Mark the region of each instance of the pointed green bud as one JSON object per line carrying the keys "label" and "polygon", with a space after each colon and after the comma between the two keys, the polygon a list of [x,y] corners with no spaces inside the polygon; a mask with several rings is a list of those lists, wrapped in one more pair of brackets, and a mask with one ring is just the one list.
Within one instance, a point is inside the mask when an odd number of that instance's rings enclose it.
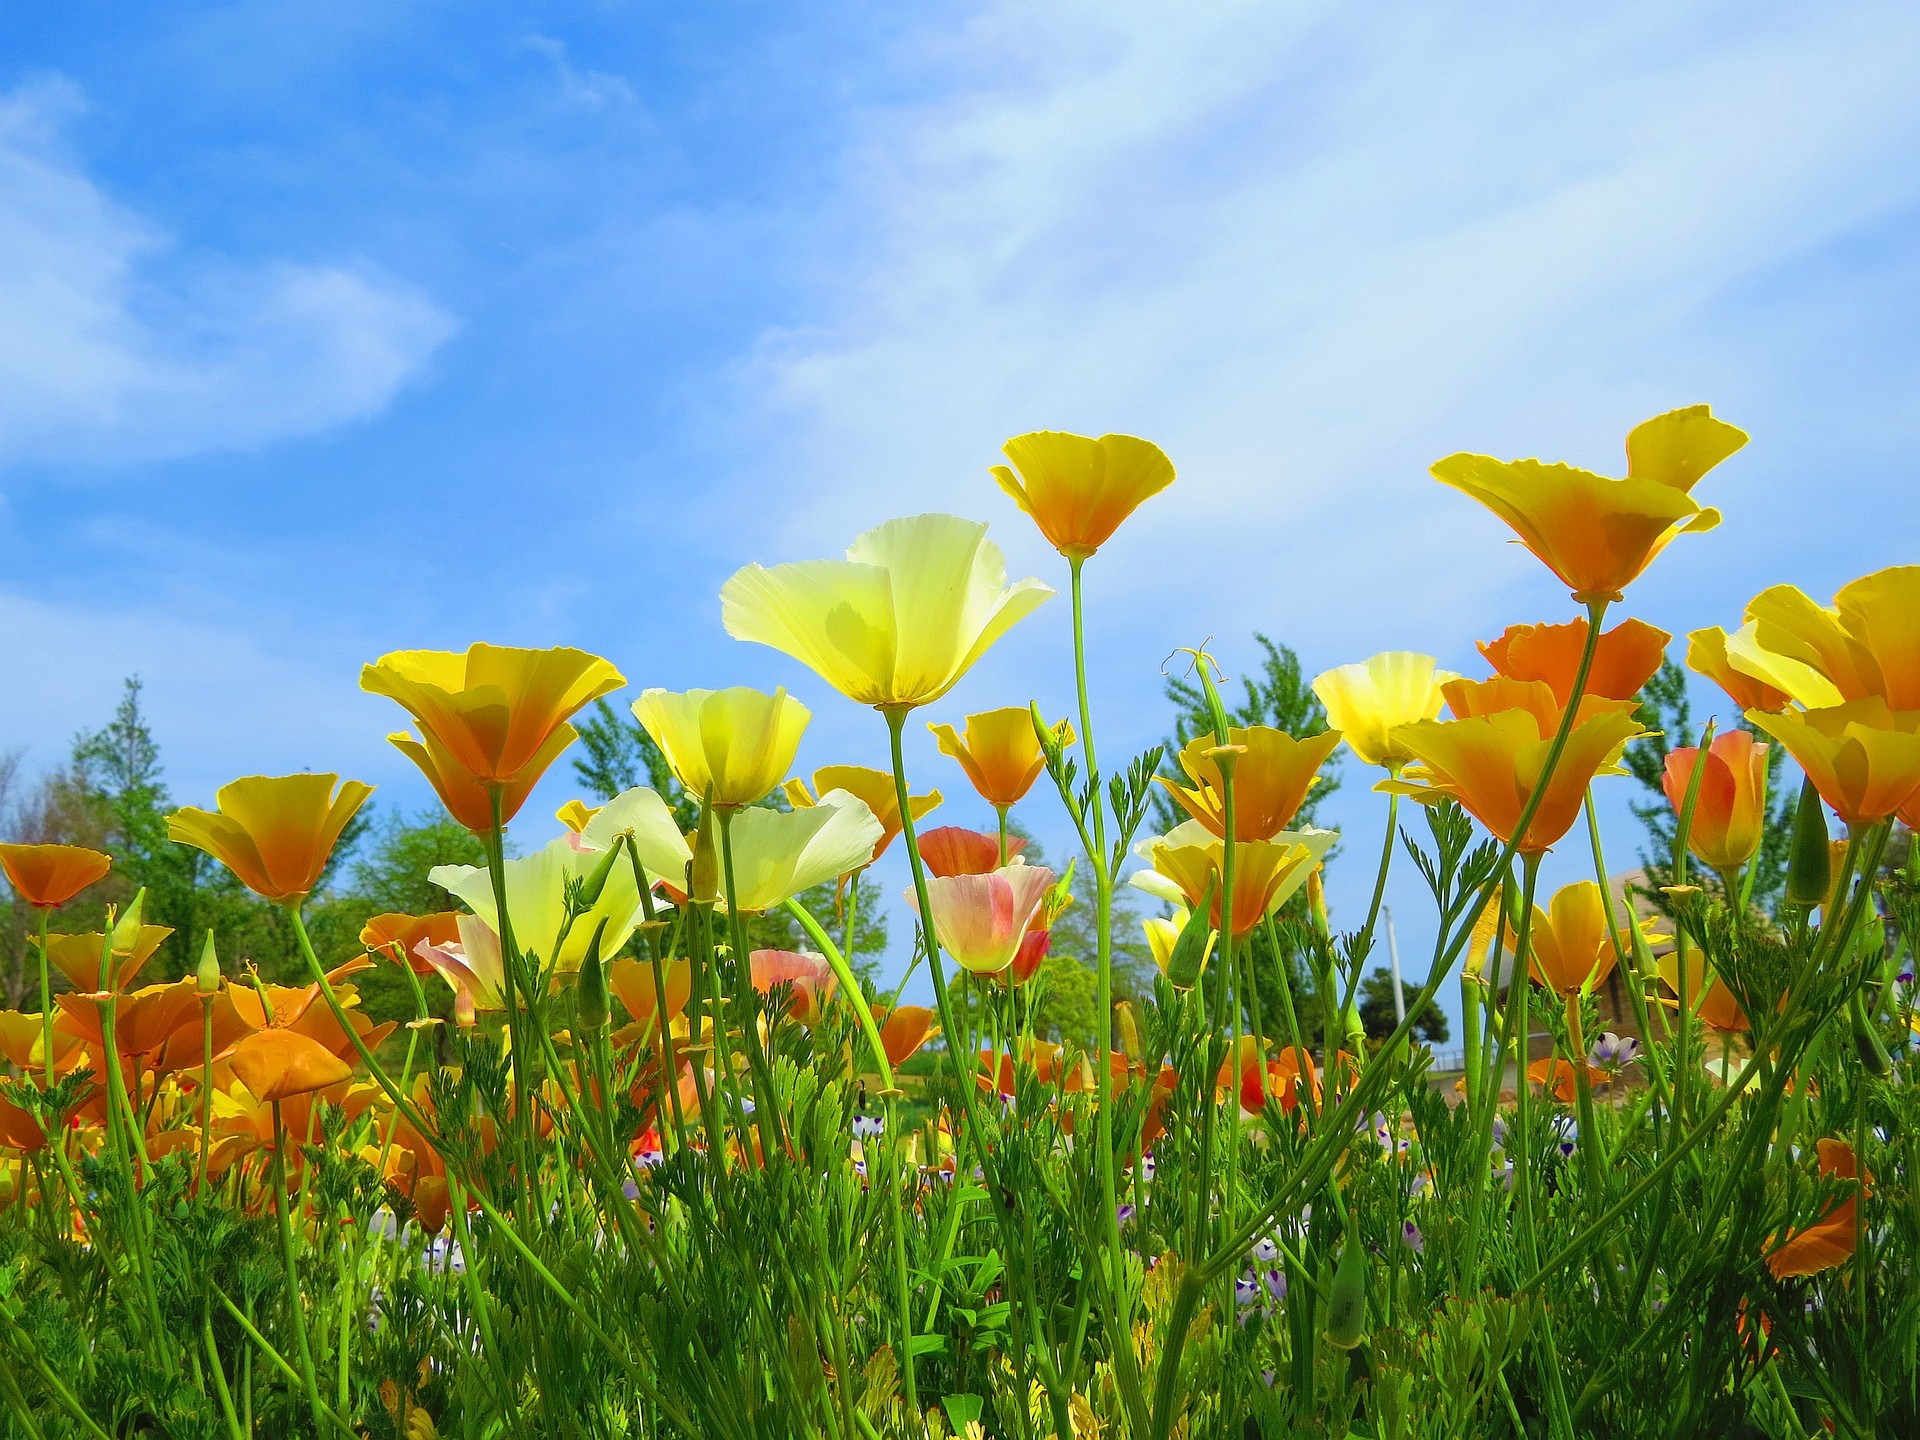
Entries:
{"label": "pointed green bud", "polygon": [[1788,903],[1808,908],[1820,905],[1825,901],[1831,881],[1831,855],[1827,822],[1824,806],[1811,779],[1803,781],[1791,834],[1785,897]]}
{"label": "pointed green bud", "polygon": [[689,896],[696,903],[712,904],[719,898],[721,887],[721,863],[715,818],[711,806],[702,809],[694,841],[690,873]]}
{"label": "pointed green bud", "polygon": [[577,892],[577,901],[580,912],[589,911],[600,899],[616,862],[622,858],[623,844],[617,841],[602,857],[582,881]]}
{"label": "pointed green bud", "polygon": [[596,1031],[605,1029],[611,1019],[606,974],[601,951],[603,938],[608,922],[607,917],[602,917],[592,936],[577,978],[577,1011],[580,1025],[585,1030]]}
{"label": "pointed green bud", "polygon": [[1330,1345],[1343,1350],[1352,1350],[1363,1337],[1367,1308],[1368,1258],[1356,1235],[1348,1233],[1331,1284],[1328,1300],[1328,1317],[1324,1335]]}
{"label": "pointed green bud", "polygon": [[205,998],[218,993],[221,981],[221,973],[213,930],[208,930],[196,971],[196,985],[198,993]]}
{"label": "pointed green bud", "polygon": [[1880,1036],[1868,1017],[1862,995],[1857,990],[1850,1001],[1850,1021],[1855,1048],[1865,1069],[1874,1076],[1885,1076],[1891,1071],[1891,1059]]}
{"label": "pointed green bud", "polygon": [[1213,898],[1213,880],[1210,876],[1207,888],[1198,906],[1193,909],[1175,941],[1167,968],[1167,979],[1175,989],[1184,992],[1192,989],[1197,983],[1212,950],[1215,938],[1210,918]]}

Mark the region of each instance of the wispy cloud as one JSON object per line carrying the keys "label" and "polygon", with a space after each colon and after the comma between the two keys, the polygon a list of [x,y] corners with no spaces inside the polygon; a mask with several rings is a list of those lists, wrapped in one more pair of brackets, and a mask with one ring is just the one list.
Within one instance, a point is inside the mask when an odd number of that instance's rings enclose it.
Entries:
{"label": "wispy cloud", "polygon": [[141,461],[251,445],[312,432],[379,412],[453,331],[453,321],[418,289],[372,266],[208,255],[176,247],[162,228],[121,204],[91,180],[66,146],[64,132],[84,103],[76,88],[58,77],[36,81],[0,99],[0,465],[20,460]]}
{"label": "wispy cloud", "polygon": [[[1808,415],[1809,394],[1783,395],[1774,375],[1804,369],[1803,333],[1735,334],[1755,283],[1917,201],[1919,15],[1907,7],[1638,6],[1585,13],[1512,5],[1481,12],[1250,4],[989,6],[938,57],[956,84],[942,99],[877,115],[851,165],[850,202],[865,209],[867,244],[814,328],[768,335],[756,370],[799,501],[774,516],[796,548],[892,510],[942,504],[1010,516],[980,473],[999,437],[1031,426],[1135,430],[1165,443],[1187,480],[1154,521],[1156,544],[1209,565],[1121,567],[1171,600],[1200,602],[1233,575],[1232,608],[1344,644],[1418,642],[1461,632],[1531,571],[1497,545],[1498,527],[1425,479],[1426,462],[1461,447],[1615,464],[1627,425],[1669,405],[1712,399],[1760,437],[1736,483],[1766,480]],[[1886,302],[1871,286],[1850,299],[1858,315]]]}

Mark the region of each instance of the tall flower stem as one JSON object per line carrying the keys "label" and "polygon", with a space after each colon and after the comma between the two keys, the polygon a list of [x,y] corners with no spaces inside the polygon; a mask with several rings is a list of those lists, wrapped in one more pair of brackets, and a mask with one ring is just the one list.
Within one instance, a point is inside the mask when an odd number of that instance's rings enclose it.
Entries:
{"label": "tall flower stem", "polygon": [[43,1057],[43,1079],[48,1088],[53,1084],[54,1070],[52,996],[47,945],[50,911],[44,907],[38,907],[38,961]]}
{"label": "tall flower stem", "polygon": [[[1081,741],[1086,759],[1094,843],[1090,860],[1095,877],[1096,1008],[1095,1037],[1096,1148],[1106,1247],[1105,1259],[1112,1291],[1118,1298],[1122,1249],[1119,1236],[1112,1114],[1111,1036],[1113,1019],[1111,920],[1114,885],[1106,832],[1106,802],[1097,756],[1087,673],[1083,583],[1084,556],[1070,557],[1070,583],[1076,691]],[[1130,1313],[1115,1317],[1120,1334],[1131,1327]],[[1232,840],[1230,831],[1225,845],[1230,876]],[[1230,950],[1222,982],[1231,983]]]}
{"label": "tall flower stem", "polygon": [[288,1207],[285,1156],[287,1140],[280,1101],[274,1100],[271,1106],[275,1145],[272,1164],[272,1182],[286,1278],[289,1321],[295,1337],[300,1373],[317,1431],[327,1430],[326,1411],[319,1393],[298,1275],[297,1254]]}
{"label": "tall flower stem", "polygon": [[530,1092],[525,1073],[525,1056],[517,978],[519,958],[509,913],[505,871],[503,799],[503,786],[489,785],[492,825],[484,838],[486,858],[495,902],[497,936],[501,951],[504,1001],[509,1037],[513,1104],[509,1124],[514,1139],[520,1187],[529,1215],[539,1214],[532,1173],[534,1164],[528,1096]]}

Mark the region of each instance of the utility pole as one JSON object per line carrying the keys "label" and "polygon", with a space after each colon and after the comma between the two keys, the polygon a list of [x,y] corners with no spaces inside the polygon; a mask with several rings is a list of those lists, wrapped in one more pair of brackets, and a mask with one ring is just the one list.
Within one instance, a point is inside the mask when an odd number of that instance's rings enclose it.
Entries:
{"label": "utility pole", "polygon": [[1406,1012],[1396,934],[1390,907],[1383,907],[1390,962],[1397,1025],[1405,1023]]}

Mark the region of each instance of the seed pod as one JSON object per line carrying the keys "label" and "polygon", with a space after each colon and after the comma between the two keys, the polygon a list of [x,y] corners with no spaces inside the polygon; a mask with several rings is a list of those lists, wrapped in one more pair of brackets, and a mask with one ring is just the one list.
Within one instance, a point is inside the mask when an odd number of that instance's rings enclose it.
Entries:
{"label": "seed pod", "polygon": [[1368,1257],[1356,1234],[1348,1233],[1331,1284],[1328,1303],[1328,1316],[1324,1337],[1331,1346],[1349,1351],[1361,1341],[1365,1325],[1367,1304]]}
{"label": "seed pod", "polygon": [[602,917],[591,938],[577,978],[577,1009],[579,1021],[583,1029],[594,1031],[603,1029],[609,1024],[610,1010],[605,970],[601,954],[601,946],[608,919]]}
{"label": "seed pod", "polygon": [[199,995],[208,997],[218,993],[221,980],[221,973],[216,950],[214,935],[211,929],[207,933],[196,971],[196,988]]}
{"label": "seed pod", "polygon": [[1861,994],[1857,990],[1850,1001],[1850,1014],[1852,1033],[1856,1050],[1864,1067],[1872,1075],[1885,1076],[1891,1071],[1891,1060],[1878,1033],[1869,1020]]}
{"label": "seed pod", "polygon": [[1786,899],[1791,904],[1809,908],[1823,904],[1832,879],[1828,829],[1824,806],[1812,781],[1803,781],[1792,830],[1786,884]]}
{"label": "seed pod", "polygon": [[1188,991],[1197,983],[1214,943],[1214,933],[1210,919],[1213,900],[1213,883],[1211,876],[1200,904],[1191,912],[1175,942],[1167,969],[1168,982],[1177,990]]}

